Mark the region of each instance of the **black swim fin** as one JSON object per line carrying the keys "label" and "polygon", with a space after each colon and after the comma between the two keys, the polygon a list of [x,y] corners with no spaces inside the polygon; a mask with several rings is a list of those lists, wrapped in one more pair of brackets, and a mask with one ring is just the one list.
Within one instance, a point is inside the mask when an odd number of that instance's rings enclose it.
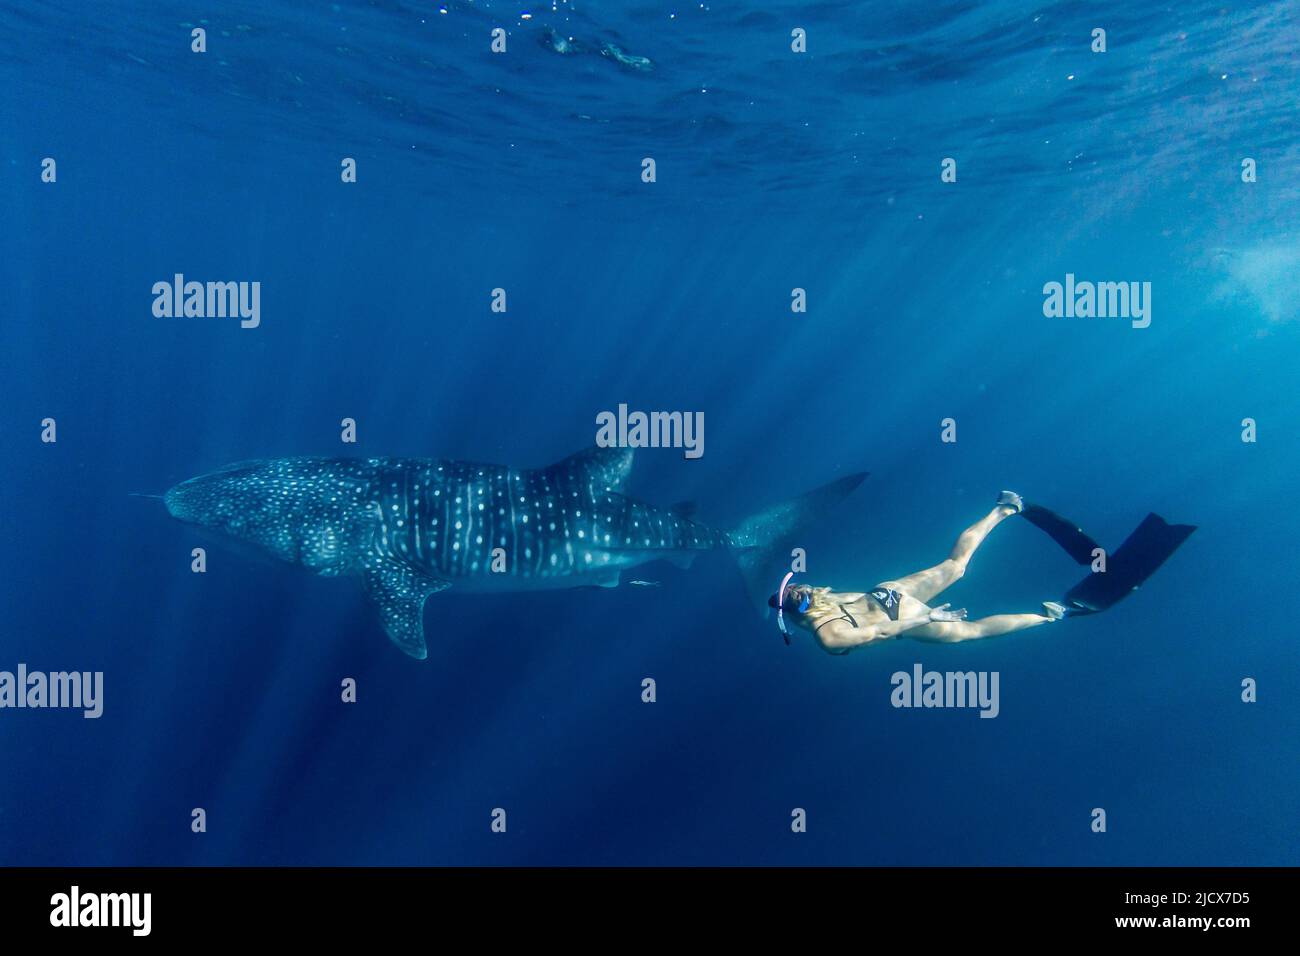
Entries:
{"label": "black swim fin", "polygon": [[1098,543],[1070,521],[1044,507],[1034,504],[1026,504],[1020,515],[1040,529],[1056,542],[1077,564],[1088,565],[1094,560],[1094,551],[1101,547]]}
{"label": "black swim fin", "polygon": [[1067,592],[1063,600],[1072,615],[1090,614],[1108,609],[1140,586],[1168,559],[1195,530],[1195,526],[1170,524],[1152,512],[1107,559],[1105,572],[1091,573]]}
{"label": "black swim fin", "polygon": [[[1171,525],[1153,513],[1148,515],[1115,552],[1107,555],[1105,572],[1093,572],[1068,591],[1062,601],[1071,616],[1089,614],[1108,609],[1141,585],[1168,559],[1196,528],[1190,525]],[[1039,505],[1027,504],[1021,513],[1024,517],[1054,540],[1077,564],[1090,565],[1100,545],[1072,522]]]}

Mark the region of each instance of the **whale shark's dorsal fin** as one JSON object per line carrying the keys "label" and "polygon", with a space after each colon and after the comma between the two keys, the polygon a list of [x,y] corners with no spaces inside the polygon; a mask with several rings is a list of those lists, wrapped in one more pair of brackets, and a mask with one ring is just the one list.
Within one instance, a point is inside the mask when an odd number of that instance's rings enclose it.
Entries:
{"label": "whale shark's dorsal fin", "polygon": [[433,579],[399,563],[388,559],[381,559],[363,571],[363,579],[367,593],[378,607],[382,624],[389,637],[403,652],[416,659],[424,660],[428,655],[423,629],[423,607],[428,596],[450,586],[448,582]]}
{"label": "whale shark's dorsal fin", "polygon": [[579,475],[594,484],[612,491],[621,491],[631,471],[633,462],[633,448],[626,448],[593,446],[565,458],[544,470]]}

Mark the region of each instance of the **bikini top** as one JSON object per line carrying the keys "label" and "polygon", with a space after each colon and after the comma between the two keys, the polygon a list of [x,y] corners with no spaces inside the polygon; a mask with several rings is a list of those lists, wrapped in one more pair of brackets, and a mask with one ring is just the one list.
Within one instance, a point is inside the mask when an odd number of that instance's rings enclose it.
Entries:
{"label": "bikini top", "polygon": [[858,625],[856,620],[848,610],[843,603],[837,605],[841,612],[841,616],[837,617],[830,617],[815,626],[814,632],[819,631],[822,626],[835,621],[843,620],[847,620],[855,629]]}

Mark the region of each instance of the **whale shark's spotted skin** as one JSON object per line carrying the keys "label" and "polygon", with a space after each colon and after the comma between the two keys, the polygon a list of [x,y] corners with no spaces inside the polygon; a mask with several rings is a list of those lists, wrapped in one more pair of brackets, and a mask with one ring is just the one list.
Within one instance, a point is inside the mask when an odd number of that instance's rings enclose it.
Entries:
{"label": "whale shark's spotted skin", "polygon": [[[611,572],[649,559],[646,552],[712,549],[726,542],[714,531],[671,512],[664,512],[627,497],[581,466],[531,470],[456,462],[390,460],[379,462],[377,550],[461,587],[511,587],[572,586],[574,576],[611,577]],[[492,552],[499,548],[505,553],[505,572],[492,572]]]}
{"label": "whale shark's spotted skin", "polygon": [[729,546],[730,535],[690,520],[683,512],[659,509],[624,495],[620,489],[632,465],[630,449],[590,449],[543,470],[454,461],[382,458],[358,459],[285,458],[240,463],[177,485],[163,497],[173,516],[257,545],[283,561],[302,565],[324,575],[360,575],[380,608],[388,635],[412,656],[425,657],[421,611],[426,596],[451,585],[468,590],[510,590],[616,584],[620,570],[662,557],[684,561],[694,552]]}

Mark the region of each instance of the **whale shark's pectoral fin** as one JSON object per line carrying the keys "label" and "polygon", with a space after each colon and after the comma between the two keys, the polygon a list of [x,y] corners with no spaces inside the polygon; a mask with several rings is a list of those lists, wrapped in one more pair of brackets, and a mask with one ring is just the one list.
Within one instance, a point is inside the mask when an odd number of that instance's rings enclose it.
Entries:
{"label": "whale shark's pectoral fin", "polygon": [[395,561],[385,560],[363,572],[364,585],[368,594],[377,606],[384,629],[395,645],[411,657],[422,660],[428,657],[422,621],[424,603],[428,596],[450,586],[448,582],[437,580],[413,570]]}

